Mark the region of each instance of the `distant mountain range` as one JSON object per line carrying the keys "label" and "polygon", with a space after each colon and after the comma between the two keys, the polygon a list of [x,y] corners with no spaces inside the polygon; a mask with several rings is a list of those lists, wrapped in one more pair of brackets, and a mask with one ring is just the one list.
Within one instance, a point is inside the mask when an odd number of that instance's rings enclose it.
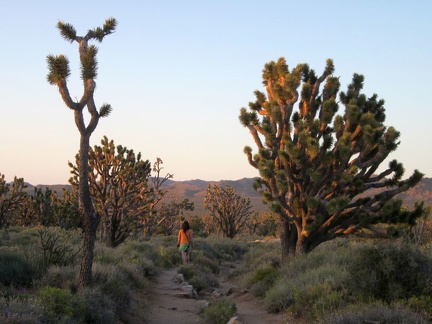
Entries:
{"label": "distant mountain range", "polygon": [[[209,184],[223,186],[227,185],[235,189],[237,194],[246,198],[250,198],[254,211],[259,212],[268,211],[268,206],[263,203],[261,198],[257,192],[253,189],[254,178],[245,178],[237,180],[205,181],[197,179],[197,180],[180,181],[166,180],[165,185],[171,195],[175,195],[179,201],[188,198],[190,202],[194,202],[195,208],[192,215],[204,215],[206,212],[203,205],[204,197]],[[417,201],[424,201],[426,206],[432,206],[432,178],[424,178],[417,186],[399,195],[404,202],[405,207],[412,208]],[[60,193],[62,192],[62,188],[70,188],[70,185],[38,185],[35,187],[43,189],[47,187]],[[28,183],[26,191],[31,195],[34,191],[34,186]]]}

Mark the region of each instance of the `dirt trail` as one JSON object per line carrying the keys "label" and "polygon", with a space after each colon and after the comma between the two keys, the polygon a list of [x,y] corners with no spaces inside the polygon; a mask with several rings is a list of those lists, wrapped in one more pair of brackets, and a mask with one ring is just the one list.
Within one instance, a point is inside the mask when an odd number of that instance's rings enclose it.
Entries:
{"label": "dirt trail", "polygon": [[196,299],[190,298],[182,294],[178,284],[173,280],[177,274],[177,268],[172,269],[162,269],[157,278],[157,282],[154,286],[150,296],[150,302],[147,319],[144,323],[149,324],[166,324],[173,323],[180,324],[203,323],[204,322],[199,315],[199,307]]}
{"label": "dirt trail", "polygon": [[220,285],[213,294],[199,295],[197,299],[187,297],[180,289],[179,284],[173,280],[177,274],[177,269],[163,269],[157,279],[152,291],[145,324],[163,324],[167,323],[184,324],[198,323],[202,324],[206,323],[199,315],[200,308],[205,302],[211,298],[221,298],[216,295],[226,296],[235,302],[237,307],[236,324],[263,324],[267,323],[278,324],[286,323],[295,324],[303,324],[305,321],[297,319],[287,314],[268,314],[259,300],[255,299],[249,292],[241,290],[236,280],[226,280],[228,273],[234,270],[236,266],[240,266],[240,264],[233,263],[224,265],[219,278]]}

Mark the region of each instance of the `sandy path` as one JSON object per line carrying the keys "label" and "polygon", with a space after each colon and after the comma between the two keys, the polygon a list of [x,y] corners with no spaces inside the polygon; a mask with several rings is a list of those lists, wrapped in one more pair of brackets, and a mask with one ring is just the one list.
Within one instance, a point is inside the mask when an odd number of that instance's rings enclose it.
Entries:
{"label": "sandy path", "polygon": [[185,297],[179,288],[179,284],[173,281],[173,279],[177,274],[177,268],[171,269],[162,269],[153,288],[150,298],[150,303],[148,311],[148,317],[144,323],[149,324],[167,324],[171,323],[180,324],[205,323],[198,314],[199,310],[196,299]]}
{"label": "sandy path", "polygon": [[[177,268],[172,269],[162,269],[153,288],[150,298],[150,304],[148,309],[146,321],[142,322],[148,324],[159,324],[172,323],[179,324],[206,323],[199,315],[200,304],[203,300],[216,297],[210,295],[200,296],[198,300],[184,296],[179,288],[179,284],[172,279],[177,275]],[[278,324],[287,323],[298,324],[305,323],[305,321],[299,320],[287,314],[268,314],[260,302],[249,293],[245,291],[241,292],[235,280],[226,280],[226,275],[235,268],[235,264],[230,263],[220,275],[220,287],[216,290],[224,297],[230,289],[236,292],[227,297],[234,301],[237,307],[237,317],[236,324],[263,324],[267,323]]]}

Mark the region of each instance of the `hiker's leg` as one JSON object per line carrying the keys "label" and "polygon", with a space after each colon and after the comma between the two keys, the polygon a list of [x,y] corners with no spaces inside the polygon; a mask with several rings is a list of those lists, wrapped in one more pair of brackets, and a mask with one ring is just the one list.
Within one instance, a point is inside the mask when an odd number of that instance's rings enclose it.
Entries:
{"label": "hiker's leg", "polygon": [[188,260],[187,257],[187,252],[185,251],[181,251],[183,264],[186,264]]}

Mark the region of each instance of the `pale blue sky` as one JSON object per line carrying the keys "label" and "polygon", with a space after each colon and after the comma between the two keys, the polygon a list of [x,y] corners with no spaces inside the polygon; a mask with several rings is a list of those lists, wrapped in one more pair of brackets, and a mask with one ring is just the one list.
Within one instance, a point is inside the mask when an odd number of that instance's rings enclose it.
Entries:
{"label": "pale blue sky", "polygon": [[365,94],[376,93],[386,101],[386,125],[396,127],[402,134],[400,148],[389,157],[404,163],[407,177],[415,168],[432,178],[430,130],[432,111],[429,99],[432,87],[432,1],[365,0],[361,1],[253,1],[239,0],[189,1],[38,1],[0,0],[0,126],[1,146],[0,169],[8,181],[18,176],[33,184],[65,184],[70,176],[67,161],[73,161],[79,147],[79,134],[74,123],[72,112],[64,106],[56,87],[47,84],[47,54],[66,54],[71,62],[70,93],[81,98],[82,91],[76,43],[70,44],[60,37],[56,24],[58,20],[73,24],[80,36],[88,30],[102,25],[106,18],[114,17],[119,21],[116,33],[107,37],[99,46],[99,66],[95,99],[98,107],[107,101],[114,109],[109,117],[101,120],[91,139],[91,145],[99,144],[103,135],[142,154],[144,158],[153,161],[159,156],[164,162],[164,171],[174,173],[174,180],[234,180],[258,175],[249,165],[243,153],[244,145],[254,145],[248,132],[238,121],[239,109],[254,99],[253,90],[262,89],[261,72],[265,63],[283,56],[291,68],[300,63],[307,63],[320,74],[327,58],[332,58],[344,91],[354,72],[365,75]]}

